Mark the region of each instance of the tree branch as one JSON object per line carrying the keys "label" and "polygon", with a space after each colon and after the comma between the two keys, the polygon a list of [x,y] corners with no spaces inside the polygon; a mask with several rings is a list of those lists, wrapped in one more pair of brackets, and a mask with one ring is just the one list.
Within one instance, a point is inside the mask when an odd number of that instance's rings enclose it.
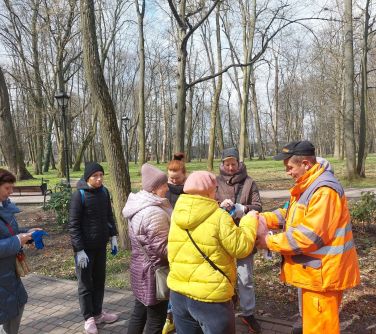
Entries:
{"label": "tree branch", "polygon": [[185,30],[186,29],[186,25],[185,24],[181,19],[174,5],[172,0],[168,0],[168,3],[174,17],[178,24],[180,28]]}
{"label": "tree branch", "polygon": [[[221,2],[223,0],[215,0],[214,4],[209,9],[207,13],[202,17],[200,21],[193,26],[189,31],[184,38],[182,42],[182,44],[186,44],[188,40],[190,37],[194,32],[208,17],[217,5],[217,4]],[[169,0],[169,4],[170,2],[172,0]]]}

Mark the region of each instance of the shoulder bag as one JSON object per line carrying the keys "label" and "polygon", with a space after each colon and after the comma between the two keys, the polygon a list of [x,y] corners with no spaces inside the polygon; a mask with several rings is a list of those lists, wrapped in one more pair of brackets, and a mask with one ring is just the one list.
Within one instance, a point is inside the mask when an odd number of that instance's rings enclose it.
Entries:
{"label": "shoulder bag", "polygon": [[[20,250],[16,255],[16,273],[18,277],[23,277],[30,273],[30,269],[28,264],[26,260],[26,256],[24,252],[22,246]],[[14,236],[15,234],[11,226],[5,219],[0,216],[0,220],[3,221],[5,225],[8,229],[11,235]]]}

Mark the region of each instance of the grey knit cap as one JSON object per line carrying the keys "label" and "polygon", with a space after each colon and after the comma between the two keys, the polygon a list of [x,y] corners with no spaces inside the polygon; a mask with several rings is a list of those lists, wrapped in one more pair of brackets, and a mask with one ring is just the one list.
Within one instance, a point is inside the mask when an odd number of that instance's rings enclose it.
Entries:
{"label": "grey knit cap", "polygon": [[228,158],[234,158],[239,161],[239,153],[237,149],[233,147],[232,148],[228,148],[223,150],[222,155],[222,161],[226,160]]}

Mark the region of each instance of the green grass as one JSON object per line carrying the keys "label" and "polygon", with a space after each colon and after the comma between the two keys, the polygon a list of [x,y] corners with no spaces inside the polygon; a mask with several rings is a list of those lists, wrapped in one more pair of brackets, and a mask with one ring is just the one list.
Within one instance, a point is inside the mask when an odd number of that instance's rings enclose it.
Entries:
{"label": "green grass", "polygon": [[[259,189],[286,189],[292,186],[293,182],[285,173],[282,161],[275,161],[271,157],[263,161],[255,159],[245,161],[248,173],[259,185]],[[334,169],[336,175],[345,187],[376,187],[376,154],[372,154],[367,157],[366,164],[366,178],[360,178],[350,181],[346,179],[346,169],[345,162],[331,157],[327,157]],[[35,179],[31,180],[21,181],[16,184],[21,185],[39,185],[42,178],[48,180],[48,188],[53,189],[55,185],[61,182],[62,178],[58,178],[56,170],[52,170],[42,175],[34,175]],[[140,187],[141,178],[139,172],[140,166],[133,162],[129,162],[130,174],[132,186],[132,191],[137,191]],[[207,170],[207,160],[193,161],[186,164],[188,173],[193,171],[202,170]],[[104,161],[102,164],[105,170],[105,181],[109,186],[108,164]],[[83,171],[71,172],[71,179],[79,179],[83,175]],[[167,163],[161,163],[157,165],[156,162],[152,161],[150,163],[156,166],[166,172]],[[214,160],[214,171],[217,175],[219,168],[220,160]],[[33,167],[27,167],[32,174],[33,172]]]}
{"label": "green grass", "polygon": [[[129,267],[130,257],[130,251],[124,250],[120,250],[116,256],[109,255],[107,256],[106,271],[106,286],[114,288],[123,288],[130,289]],[[110,252],[108,249],[108,255]]]}

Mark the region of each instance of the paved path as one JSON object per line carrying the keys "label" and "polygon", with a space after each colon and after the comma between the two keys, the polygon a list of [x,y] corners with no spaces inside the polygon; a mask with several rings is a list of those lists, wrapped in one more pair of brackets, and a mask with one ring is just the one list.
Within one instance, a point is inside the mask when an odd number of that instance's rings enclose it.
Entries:
{"label": "paved path", "polygon": [[[26,305],[19,334],[45,334],[49,333],[58,334],[63,334],[84,333],[83,328],[83,319],[79,311],[76,282],[72,281],[56,279],[31,274],[24,278],[23,281],[29,295],[29,300]],[[106,289],[104,304],[104,309],[110,311],[118,313],[120,317],[119,321],[113,324],[99,326],[99,334],[121,333],[125,333],[133,306],[133,296],[131,291],[114,289]],[[284,321],[268,318],[260,318],[263,330],[262,334],[283,334],[290,333],[291,329],[291,323]],[[237,334],[247,334],[246,328],[237,318]]]}
{"label": "paved path", "polygon": [[[43,205],[43,196],[11,196],[10,198],[14,203],[22,205],[34,205],[38,204]],[[290,195],[288,190],[261,190],[260,192],[261,198],[270,199],[288,199]],[[366,188],[362,189],[358,188],[346,188],[345,191],[347,198],[352,199],[360,198],[362,192],[370,191],[376,193],[376,188]],[[49,201],[49,196],[47,196],[45,201]]]}

